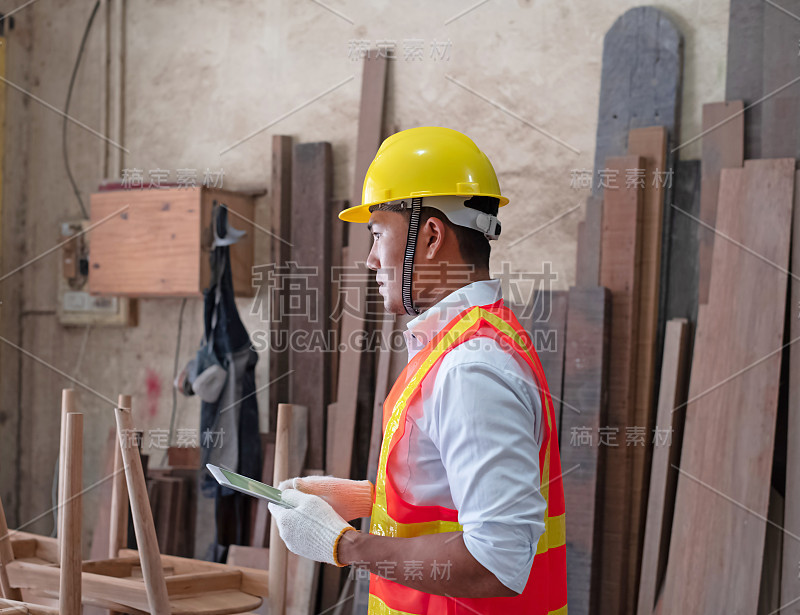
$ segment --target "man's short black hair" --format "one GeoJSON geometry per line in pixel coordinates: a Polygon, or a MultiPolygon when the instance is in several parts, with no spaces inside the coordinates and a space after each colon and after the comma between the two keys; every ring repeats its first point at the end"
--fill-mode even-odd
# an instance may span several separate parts
{"type": "MultiPolygon", "coordinates": [[[[489,241],[482,232],[464,226],[453,224],[442,211],[432,207],[422,206],[420,214],[420,226],[430,218],[435,217],[443,221],[447,228],[454,233],[458,241],[459,251],[464,262],[472,265],[478,270],[488,270],[491,246],[489,241]]],[[[406,213],[410,218],[410,210],[406,213]]]]}
{"type": "MultiPolygon", "coordinates": [[[[423,206],[420,211],[420,227],[431,217],[435,217],[441,220],[450,231],[454,233],[458,241],[459,251],[464,262],[475,267],[478,271],[489,270],[489,263],[491,248],[490,242],[482,232],[464,226],[453,224],[443,211],[433,207],[423,206]]],[[[383,211],[392,211],[403,214],[406,219],[410,219],[411,210],[395,204],[383,204],[370,207],[370,212],[378,210],[383,211]]],[[[475,206],[477,198],[473,197],[470,201],[470,205],[475,206]]],[[[494,203],[494,214],[497,210],[497,205],[494,203]]],[[[474,208],[484,210],[483,206],[474,208]]],[[[496,202],[498,199],[490,199],[496,202]]]]}

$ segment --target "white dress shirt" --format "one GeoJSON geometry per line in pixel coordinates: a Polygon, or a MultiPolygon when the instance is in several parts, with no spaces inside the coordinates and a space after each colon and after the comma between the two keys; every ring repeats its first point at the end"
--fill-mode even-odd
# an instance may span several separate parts
{"type": "MultiPolygon", "coordinates": [[[[465,343],[450,351],[424,380],[420,397],[416,395],[408,407],[405,429],[408,436],[399,442],[387,467],[404,499],[418,506],[436,505],[458,510],[458,521],[463,527],[465,544],[471,554],[509,588],[521,593],[526,585],[539,539],[544,531],[545,500],[540,492],[539,451],[543,433],[541,404],[534,376],[523,359],[503,349],[493,340],[480,337],[480,343],[465,343]]],[[[470,306],[492,304],[501,298],[500,280],[487,280],[472,283],[452,293],[410,322],[405,335],[410,360],[458,313],[470,306]]]]}

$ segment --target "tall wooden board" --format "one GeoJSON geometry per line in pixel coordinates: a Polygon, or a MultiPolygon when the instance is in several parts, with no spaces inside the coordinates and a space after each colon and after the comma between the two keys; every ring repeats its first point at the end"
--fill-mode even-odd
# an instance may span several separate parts
{"type": "Polygon", "coordinates": [[[635,128],[658,125],[665,126],[672,146],[676,144],[678,131],[681,94],[681,85],[683,50],[683,37],[667,15],[654,7],[643,6],[630,9],[620,16],[606,34],[604,39],[600,97],[597,129],[593,194],[598,197],[602,190],[597,181],[597,170],[604,168],[607,157],[624,155],[627,149],[629,131],[635,128]]]}
{"type": "Polygon", "coordinates": [[[725,99],[729,101],[742,100],[747,109],[744,113],[745,129],[745,159],[761,158],[761,121],[763,106],[754,103],[763,97],[763,60],[764,36],[763,27],[765,11],[775,9],[762,0],[730,0],[726,84],[725,99]]]}
{"type": "Polygon", "coordinates": [[[789,157],[796,158],[800,155],[800,70],[798,66],[798,41],[800,37],[800,0],[782,0],[778,2],[765,2],[763,17],[763,75],[762,90],[763,94],[761,132],[761,158],[789,157]]]}
{"type": "Polygon", "coordinates": [[[294,346],[290,352],[291,386],[290,391],[292,404],[307,406],[309,427],[308,466],[318,468],[324,467],[325,421],[325,410],[329,401],[329,356],[323,349],[330,330],[330,274],[332,223],[330,214],[332,182],[332,150],[329,142],[296,144],[292,165],[292,230],[291,260],[297,263],[298,270],[287,272],[293,286],[284,283],[283,309],[288,310],[290,331],[302,345],[294,346]]]}
{"type": "Polygon", "coordinates": [[[715,239],[709,302],[699,311],[668,566],[662,594],[664,615],[692,612],[755,612],[757,606],[771,475],[786,295],[795,159],[747,160],[743,169],[722,169],[716,228],[731,239],[715,239]]]}
{"type": "MultiPolygon", "coordinates": [[[[639,281],[641,246],[642,187],[635,184],[629,185],[618,179],[617,188],[604,190],[603,225],[600,282],[612,292],[610,363],[609,367],[606,466],[603,497],[603,519],[600,611],[604,613],[624,612],[627,598],[627,563],[629,554],[630,490],[630,448],[626,444],[627,429],[633,424],[635,405],[639,301],[639,281]]],[[[639,155],[609,158],[604,166],[618,172],[618,178],[626,178],[630,169],[644,169],[644,161],[639,155]]]]}
{"type": "Polygon", "coordinates": [[[644,162],[644,181],[642,210],[640,287],[637,342],[636,393],[633,426],[642,431],[630,446],[632,456],[630,498],[631,511],[630,534],[631,556],[629,560],[627,612],[634,611],[638,585],[644,527],[644,510],[652,449],[649,437],[654,420],[654,399],[656,354],[664,213],[664,199],[669,177],[667,162],[667,131],[662,125],[634,129],[629,133],[628,154],[641,156],[644,162]]]}
{"type": "Polygon", "coordinates": [[[667,263],[666,275],[662,276],[661,311],[667,320],[675,318],[685,318],[694,324],[697,316],[698,294],[698,235],[696,218],[700,217],[701,163],[697,160],[678,160],[675,167],[674,190],[674,199],[667,204],[673,211],[665,237],[667,241],[666,258],[667,263]]]}
{"type": "MultiPolygon", "coordinates": [[[[781,604],[786,604],[800,596],[800,579],[798,567],[800,563],[800,534],[800,280],[793,276],[790,280],[791,293],[789,303],[789,341],[791,345],[789,351],[788,406],[787,450],[785,495],[783,557],[781,591],[781,604]]],[[[795,175],[795,188],[792,230],[791,270],[794,276],[800,276],[800,189],[800,172],[795,175]]],[[[783,615],[800,615],[800,599],[784,609],[783,615]]]]}
{"type": "MultiPolygon", "coordinates": [[[[663,169],[671,170],[675,164],[675,150],[680,144],[680,110],[682,94],[683,49],[684,45],[682,34],[666,14],[652,6],[640,6],[628,10],[620,16],[605,35],[604,44],[593,181],[593,196],[598,198],[603,190],[598,175],[609,156],[621,156],[627,152],[628,136],[632,129],[651,126],[664,126],[667,131],[667,159],[663,169]]],[[[603,284],[593,277],[594,269],[591,264],[596,253],[592,247],[599,244],[598,238],[593,236],[590,212],[595,205],[602,210],[602,201],[590,202],[587,206],[587,215],[583,242],[588,246],[582,252],[578,267],[580,284],[603,284]],[[590,277],[584,278],[586,270],[590,277]]],[[[672,208],[664,207],[664,238],[662,242],[661,279],[666,278],[668,261],[665,254],[669,244],[666,240],[674,215],[672,208]]],[[[663,299],[659,310],[658,341],[660,345],[665,320],[663,299]]],[[[672,183],[665,186],[665,203],[671,203],[672,183]]]]}
{"type": "Polygon", "coordinates": [[[606,425],[606,394],[611,317],[611,295],[604,287],[572,287],[569,292],[567,319],[569,326],[566,336],[563,385],[564,405],[560,451],[567,518],[567,576],[568,604],[573,615],[588,615],[597,612],[600,590],[600,534],[602,527],[602,508],[604,448],[597,444],[598,430],[606,425]],[[588,432],[590,438],[588,442],[583,439],[588,432]]]}
{"type": "MultiPolygon", "coordinates": [[[[271,254],[272,265],[275,269],[275,281],[277,288],[282,289],[280,279],[291,256],[291,229],[292,137],[283,135],[274,135],[272,141],[270,208],[271,254]]],[[[289,370],[289,351],[279,343],[275,343],[270,346],[269,363],[269,376],[271,384],[269,388],[269,432],[274,433],[277,427],[277,404],[289,401],[289,389],[290,379],[285,377],[289,370]]],[[[281,333],[288,330],[288,315],[282,312],[263,314],[262,318],[269,318],[271,340],[278,340],[281,333]]],[[[269,293],[268,300],[273,300],[276,296],[270,293],[270,285],[262,279],[262,292],[269,293]]],[[[273,304],[272,309],[281,309],[273,304]]]]}
{"type": "Polygon", "coordinates": [[[654,444],[646,513],[646,525],[636,614],[641,615],[652,615],[657,591],[664,574],[668,552],[674,506],[675,489],[677,484],[677,471],[671,465],[678,465],[680,457],[680,447],[685,410],[682,406],[686,399],[686,387],[688,380],[688,348],[689,324],[686,319],[673,319],[667,323],[654,439],[659,438],[654,444]]]}

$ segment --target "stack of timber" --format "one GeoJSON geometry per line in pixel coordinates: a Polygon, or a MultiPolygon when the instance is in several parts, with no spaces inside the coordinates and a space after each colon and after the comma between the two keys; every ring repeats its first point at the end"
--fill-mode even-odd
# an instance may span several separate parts
{"type": "Polygon", "coordinates": [[[570,290],[567,313],[560,443],[566,500],[569,604],[572,613],[800,613],[797,563],[800,559],[800,390],[798,377],[800,328],[800,199],[796,174],[800,152],[800,81],[780,55],[796,40],[796,29],[784,13],[800,11],[800,1],[775,7],[753,0],[731,1],[726,100],[702,106],[702,132],[681,137],[678,118],[681,84],[681,35],[663,14],[651,7],[633,8],[618,19],[605,38],[593,194],[587,198],[585,220],[579,224],[576,286],[570,290]],[[685,146],[698,141],[702,160],[677,160],[685,146]]]}

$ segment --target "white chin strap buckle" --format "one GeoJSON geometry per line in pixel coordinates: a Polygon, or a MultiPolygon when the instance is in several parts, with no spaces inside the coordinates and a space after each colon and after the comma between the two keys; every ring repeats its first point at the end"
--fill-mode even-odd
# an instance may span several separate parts
{"type": "Polygon", "coordinates": [[[487,238],[493,240],[499,237],[501,227],[497,216],[485,213],[479,213],[475,219],[475,223],[478,228],[476,229],[483,232],[487,238]]]}

